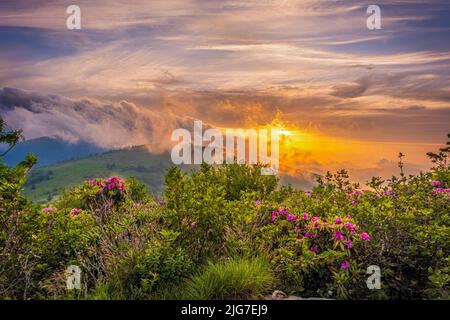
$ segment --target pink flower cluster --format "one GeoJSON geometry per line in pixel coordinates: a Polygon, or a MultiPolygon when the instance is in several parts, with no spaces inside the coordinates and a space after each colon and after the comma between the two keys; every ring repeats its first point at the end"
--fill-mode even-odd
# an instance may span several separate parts
{"type": "Polygon", "coordinates": [[[442,194],[446,194],[450,195],[450,188],[433,188],[433,194],[435,195],[442,194]]]}
{"type": "Polygon", "coordinates": [[[370,192],[369,190],[361,189],[354,189],[349,192],[347,192],[347,196],[350,200],[351,198],[351,203],[354,207],[356,205],[358,200],[366,193],[370,192]]]}
{"type": "Polygon", "coordinates": [[[383,195],[388,196],[396,197],[397,196],[395,192],[389,191],[385,191],[384,190],[383,195]]]}
{"type": "Polygon", "coordinates": [[[280,207],[278,211],[273,211],[272,214],[272,221],[276,221],[277,220],[279,216],[285,216],[287,221],[288,221],[292,222],[297,220],[299,218],[295,215],[292,215],[288,210],[282,207],[280,207]]]}
{"type": "Polygon", "coordinates": [[[126,189],[125,183],[123,179],[119,177],[115,176],[113,176],[104,180],[100,179],[94,179],[86,181],[86,183],[91,185],[95,185],[99,187],[99,193],[106,191],[111,190],[125,191],[126,189]]]}
{"type": "Polygon", "coordinates": [[[50,213],[56,211],[57,209],[53,207],[46,207],[42,208],[42,211],[45,213],[50,213]]]}
{"type": "MultiPolygon", "coordinates": [[[[277,210],[272,212],[272,221],[275,223],[280,220],[285,220],[293,223],[293,228],[299,239],[304,239],[308,242],[310,251],[317,254],[329,248],[339,248],[343,245],[348,255],[353,247],[353,243],[357,237],[363,241],[372,241],[370,236],[367,232],[357,233],[358,227],[352,220],[351,216],[347,214],[343,217],[336,217],[332,221],[314,216],[310,218],[308,213],[304,213],[299,217],[290,213],[288,209],[282,207],[277,210]]],[[[346,260],[341,263],[341,269],[350,269],[350,263],[346,260]]]]}
{"type": "Polygon", "coordinates": [[[347,196],[356,196],[357,199],[361,198],[364,193],[370,192],[369,190],[361,189],[354,189],[347,193],[347,196]]]}
{"type": "Polygon", "coordinates": [[[84,210],[77,208],[72,208],[70,212],[72,217],[75,217],[79,215],[77,214],[79,214],[84,210]]]}

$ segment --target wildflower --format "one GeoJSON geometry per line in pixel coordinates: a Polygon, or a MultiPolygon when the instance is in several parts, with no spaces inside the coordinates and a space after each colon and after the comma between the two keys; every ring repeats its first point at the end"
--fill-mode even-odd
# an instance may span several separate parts
{"type": "Polygon", "coordinates": [[[435,180],[430,183],[434,186],[441,186],[442,184],[442,182],[438,180],[435,180]]]}
{"type": "Polygon", "coordinates": [[[78,216],[78,214],[82,212],[82,209],[74,208],[72,210],[71,208],[70,214],[71,212],[71,217],[74,218],[78,216]]]}
{"type": "Polygon", "coordinates": [[[343,217],[346,219],[351,219],[351,216],[348,214],[347,214],[343,217]]]}
{"type": "Polygon", "coordinates": [[[303,219],[308,220],[308,214],[307,213],[303,213],[303,219]]]}
{"type": "Polygon", "coordinates": [[[316,254],[320,253],[320,251],[318,247],[316,246],[312,246],[310,249],[310,251],[314,252],[316,254]]]}
{"type": "Polygon", "coordinates": [[[300,230],[300,227],[296,226],[294,226],[294,230],[296,231],[300,230]]]}
{"type": "Polygon", "coordinates": [[[344,239],[344,237],[340,231],[336,231],[333,233],[333,237],[337,240],[339,241],[343,241],[344,239]]]}
{"type": "Polygon", "coordinates": [[[272,221],[276,221],[277,219],[278,212],[276,211],[272,211],[272,221]]]}
{"type": "Polygon", "coordinates": [[[50,207],[44,207],[46,208],[42,208],[42,211],[45,213],[50,213],[56,211],[56,208],[50,207]]]}
{"type": "Polygon", "coordinates": [[[342,219],[340,218],[336,218],[335,223],[337,225],[342,224],[342,219]]]}
{"type": "Polygon", "coordinates": [[[447,193],[447,194],[450,193],[450,188],[433,188],[433,194],[435,195],[447,193]]]}
{"type": "Polygon", "coordinates": [[[259,206],[261,202],[260,200],[256,200],[255,202],[255,206],[259,206]]]}
{"type": "Polygon", "coordinates": [[[350,249],[354,248],[353,247],[353,242],[349,240],[348,242],[347,240],[347,247],[350,249]]]}
{"type": "Polygon", "coordinates": [[[311,218],[311,222],[318,222],[320,220],[319,217],[316,216],[311,218]]]}
{"type": "Polygon", "coordinates": [[[369,234],[364,232],[365,233],[361,233],[360,236],[360,238],[364,241],[370,241],[371,239],[370,235],[369,234]]]}
{"type": "Polygon", "coordinates": [[[340,268],[344,270],[347,269],[351,268],[350,267],[350,263],[346,260],[344,260],[341,264],[340,268]]]}
{"type": "Polygon", "coordinates": [[[293,215],[292,215],[289,213],[287,213],[286,220],[289,221],[295,221],[297,220],[297,216],[293,215]]]}

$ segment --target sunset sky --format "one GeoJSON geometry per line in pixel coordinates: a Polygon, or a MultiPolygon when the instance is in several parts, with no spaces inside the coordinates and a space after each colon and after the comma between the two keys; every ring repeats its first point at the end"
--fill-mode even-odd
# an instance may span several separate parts
{"type": "Polygon", "coordinates": [[[215,1],[172,0],[122,1],[0,1],[0,112],[10,126],[23,128],[27,139],[43,136],[57,136],[69,142],[81,140],[112,148],[141,144],[153,144],[154,151],[168,149],[170,133],[175,128],[192,126],[193,118],[221,128],[254,128],[272,123],[281,124],[294,133],[281,147],[281,169],[295,176],[306,178],[309,173],[345,167],[359,180],[374,175],[388,175],[395,172],[396,158],[399,150],[406,154],[407,171],[415,172],[428,166],[424,153],[435,149],[444,143],[450,128],[450,4],[448,0],[379,0],[375,1],[289,0],[215,1]],[[380,5],[382,30],[370,30],[366,27],[367,7],[372,4],[380,5]],[[81,30],[68,30],[66,9],[71,3],[81,7],[81,30]]]}

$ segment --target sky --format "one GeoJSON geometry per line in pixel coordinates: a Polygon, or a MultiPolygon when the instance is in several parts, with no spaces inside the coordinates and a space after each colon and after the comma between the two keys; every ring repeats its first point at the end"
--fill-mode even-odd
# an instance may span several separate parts
{"type": "Polygon", "coordinates": [[[113,148],[150,143],[154,152],[169,148],[170,132],[178,127],[191,127],[195,118],[211,126],[223,128],[255,128],[273,123],[280,124],[294,133],[281,146],[281,169],[293,176],[305,178],[310,174],[347,167],[356,179],[364,180],[373,175],[389,175],[396,172],[396,157],[399,151],[406,153],[407,171],[414,173],[429,166],[424,154],[443,145],[450,130],[450,4],[448,0],[386,0],[364,1],[302,0],[202,1],[198,0],[98,1],[60,1],[2,0],[0,5],[0,112],[10,126],[23,128],[27,139],[52,135],[70,142],[82,140],[113,148]],[[76,3],[81,9],[81,30],[68,30],[66,7],[76,3]],[[381,8],[381,30],[369,30],[366,25],[368,6],[373,4],[381,8]]]}

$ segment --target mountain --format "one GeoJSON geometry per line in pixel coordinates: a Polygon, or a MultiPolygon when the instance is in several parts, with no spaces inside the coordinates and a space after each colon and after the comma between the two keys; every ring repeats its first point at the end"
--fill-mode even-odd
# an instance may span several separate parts
{"type": "Polygon", "coordinates": [[[48,201],[57,195],[65,188],[69,186],[78,184],[86,180],[94,178],[102,178],[117,175],[124,177],[129,177],[133,176],[144,182],[149,188],[151,192],[156,193],[162,192],[163,180],[166,169],[172,165],[170,153],[156,154],[151,154],[145,146],[139,146],[119,150],[109,151],[102,154],[95,155],[80,159],[64,161],[59,163],[38,168],[33,168],[25,186],[24,195],[31,200],[38,202],[44,202],[48,201]]]}
{"type": "Polygon", "coordinates": [[[70,143],[60,139],[48,137],[43,137],[25,141],[18,144],[8,153],[6,155],[3,160],[8,166],[14,166],[23,160],[28,153],[33,153],[39,158],[36,167],[41,167],[59,162],[65,160],[82,158],[87,156],[101,153],[107,151],[106,149],[98,147],[96,145],[84,142],[70,143]]]}

